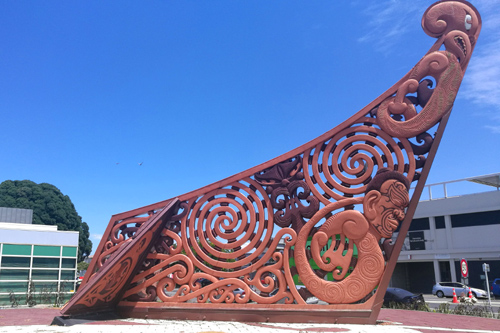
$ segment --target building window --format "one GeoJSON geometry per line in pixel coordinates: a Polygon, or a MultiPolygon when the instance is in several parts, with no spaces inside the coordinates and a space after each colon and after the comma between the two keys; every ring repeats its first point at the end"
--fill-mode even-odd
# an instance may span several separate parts
{"type": "Polygon", "coordinates": [[[1,269],[0,272],[0,280],[28,280],[29,278],[29,270],[13,269],[1,269]]]}
{"type": "Polygon", "coordinates": [[[30,245],[26,245],[8,244],[4,244],[3,247],[2,254],[5,255],[25,255],[30,256],[31,254],[32,246],[30,245]]]}
{"type": "Polygon", "coordinates": [[[32,280],[58,280],[59,276],[59,271],[57,270],[37,270],[33,269],[32,272],[32,280]]]}
{"type": "Polygon", "coordinates": [[[59,262],[60,262],[59,258],[33,258],[33,268],[59,268],[59,262]]]}
{"type": "Polygon", "coordinates": [[[65,270],[61,271],[61,280],[74,280],[75,278],[75,274],[76,274],[74,270],[70,270],[64,271],[65,270]]]}
{"type": "Polygon", "coordinates": [[[62,268],[67,269],[75,269],[76,267],[76,259],[72,259],[64,258],[62,260],[62,268]]]}
{"type": "Polygon", "coordinates": [[[4,256],[1,260],[1,267],[25,267],[29,268],[30,266],[30,258],[28,257],[13,257],[4,256]]]}
{"type": "Polygon", "coordinates": [[[77,247],[63,247],[63,251],[62,256],[65,257],[76,257],[77,255],[77,247]]]}
{"type": "Polygon", "coordinates": [[[444,216],[436,216],[435,219],[436,229],[445,229],[445,221],[444,216]]]}
{"type": "Polygon", "coordinates": [[[482,212],[463,214],[455,215],[451,215],[451,220],[452,228],[466,227],[470,227],[484,225],[491,225],[500,224],[500,211],[489,211],[487,212],[482,212]]]}
{"type": "Polygon", "coordinates": [[[35,290],[38,292],[45,292],[49,291],[52,292],[57,291],[57,287],[58,287],[57,283],[53,282],[38,281],[34,282],[35,290]]]}
{"type": "Polygon", "coordinates": [[[61,253],[61,251],[60,246],[39,246],[35,245],[34,248],[33,255],[38,256],[55,256],[59,257],[61,253]]]}
{"type": "Polygon", "coordinates": [[[416,219],[412,220],[412,222],[410,226],[409,231],[425,230],[429,230],[430,228],[429,219],[427,218],[419,218],[421,219],[416,219]]]}
{"type": "Polygon", "coordinates": [[[413,219],[410,225],[409,230],[409,231],[413,231],[430,230],[429,218],[421,218],[419,219],[413,219]]]}
{"type": "Polygon", "coordinates": [[[28,283],[26,282],[2,282],[2,285],[6,290],[16,292],[26,292],[26,291],[28,287],[28,283]]]}
{"type": "MultiPolygon", "coordinates": [[[[413,219],[411,222],[409,229],[409,231],[415,231],[430,230],[429,218],[422,218],[418,219],[413,219]]],[[[397,228],[394,232],[398,232],[400,231],[401,223],[400,223],[397,228]]]]}
{"type": "Polygon", "coordinates": [[[7,305],[11,304],[10,299],[11,292],[15,294],[18,299],[24,299],[31,281],[34,285],[35,298],[42,300],[42,293],[57,293],[58,291],[68,295],[68,298],[74,292],[76,279],[77,247],[69,246],[32,245],[18,244],[10,244],[0,243],[0,305],[7,305]]]}

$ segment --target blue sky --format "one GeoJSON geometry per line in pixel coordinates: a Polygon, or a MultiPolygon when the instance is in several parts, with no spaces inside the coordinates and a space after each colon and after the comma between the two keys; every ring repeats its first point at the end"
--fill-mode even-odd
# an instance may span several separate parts
{"type": "MultiPolygon", "coordinates": [[[[411,69],[435,41],[420,28],[422,14],[432,1],[154,1],[61,1],[39,2],[17,0],[0,2],[0,72],[1,148],[0,181],[26,179],[53,184],[72,200],[79,214],[89,224],[95,249],[111,215],[170,198],[234,174],[288,151],[324,133],[373,100],[411,69]]],[[[493,1],[472,1],[483,17],[483,28],[428,181],[432,183],[499,172],[500,118],[500,2],[493,1]]]]}

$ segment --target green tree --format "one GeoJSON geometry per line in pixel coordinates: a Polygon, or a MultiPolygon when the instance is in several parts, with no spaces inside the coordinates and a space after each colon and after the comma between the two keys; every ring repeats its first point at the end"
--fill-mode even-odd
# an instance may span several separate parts
{"type": "Polygon", "coordinates": [[[88,269],[89,265],[87,262],[81,261],[82,262],[78,262],[77,266],[77,270],[78,272],[85,271],[88,269]]]}
{"type": "Polygon", "coordinates": [[[46,183],[37,184],[29,180],[17,181],[6,180],[0,184],[0,207],[21,208],[33,210],[33,224],[57,225],[58,230],[75,231],[79,231],[79,242],[78,261],[81,261],[90,254],[92,247],[92,243],[89,238],[89,228],[86,222],[83,222],[81,217],[77,213],[75,208],[69,197],[62,194],[58,188],[53,185],[46,183]]]}

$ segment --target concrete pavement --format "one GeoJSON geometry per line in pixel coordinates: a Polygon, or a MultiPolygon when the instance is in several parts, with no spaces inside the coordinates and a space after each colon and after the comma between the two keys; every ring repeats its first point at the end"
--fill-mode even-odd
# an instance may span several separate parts
{"type": "Polygon", "coordinates": [[[459,332],[484,333],[489,332],[500,333],[500,320],[475,317],[442,314],[403,310],[381,309],[378,325],[313,324],[257,323],[223,322],[193,321],[150,320],[140,319],[124,319],[105,321],[91,322],[68,327],[50,326],[53,317],[59,315],[59,309],[49,308],[20,308],[8,309],[0,309],[0,332],[35,332],[46,333],[81,332],[96,333],[100,332],[113,333],[117,332],[152,333],[156,332],[183,333],[245,333],[249,332],[270,333],[341,332],[370,332],[375,333],[382,332],[386,333],[399,332],[405,333],[416,332],[434,333],[459,332]]]}

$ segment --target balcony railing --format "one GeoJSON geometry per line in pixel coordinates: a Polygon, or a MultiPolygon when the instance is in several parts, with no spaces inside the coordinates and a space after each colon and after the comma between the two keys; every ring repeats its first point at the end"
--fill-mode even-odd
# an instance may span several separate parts
{"type": "Polygon", "coordinates": [[[425,185],[425,187],[421,197],[421,201],[444,199],[464,195],[491,191],[491,187],[495,187],[497,191],[500,190],[500,173],[492,174],[449,181],[430,184],[425,185]]]}

